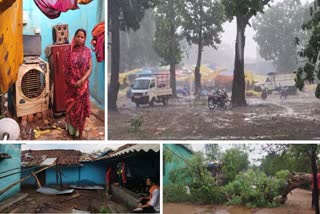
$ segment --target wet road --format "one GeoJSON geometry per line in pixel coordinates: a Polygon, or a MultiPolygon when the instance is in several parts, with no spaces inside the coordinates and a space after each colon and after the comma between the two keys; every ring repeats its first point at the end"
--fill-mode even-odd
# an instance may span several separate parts
{"type": "Polygon", "coordinates": [[[320,132],[318,128],[320,125],[320,101],[312,94],[300,93],[294,96],[289,96],[287,100],[282,101],[277,94],[269,96],[267,100],[262,100],[259,98],[247,98],[248,106],[235,108],[229,111],[221,110],[208,110],[206,96],[197,101],[190,97],[186,97],[169,100],[169,105],[165,106],[158,104],[153,107],[145,106],[138,108],[127,98],[123,97],[119,98],[119,112],[108,112],[108,138],[112,140],[220,140],[309,140],[320,139],[320,132]],[[142,120],[142,126],[136,131],[132,131],[132,126],[129,122],[133,120],[142,120]]]}
{"type": "Polygon", "coordinates": [[[292,193],[288,195],[288,199],[286,203],[276,208],[258,208],[252,209],[244,207],[236,206],[212,205],[195,205],[188,203],[176,204],[178,203],[164,203],[164,214],[184,213],[187,214],[302,214],[300,213],[308,214],[312,214],[315,212],[310,208],[312,192],[300,189],[295,189],[292,193]]]}

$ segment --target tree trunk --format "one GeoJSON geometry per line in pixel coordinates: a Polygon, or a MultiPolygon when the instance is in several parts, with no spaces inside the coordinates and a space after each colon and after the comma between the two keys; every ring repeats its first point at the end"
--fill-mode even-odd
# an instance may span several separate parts
{"type": "Polygon", "coordinates": [[[195,70],[195,95],[197,98],[200,94],[200,91],[202,87],[201,82],[201,77],[200,68],[201,64],[202,50],[202,15],[202,3],[200,6],[201,13],[200,14],[200,22],[198,38],[198,53],[197,64],[195,70]]]}
{"type": "Polygon", "coordinates": [[[170,56],[171,54],[170,61],[170,85],[172,89],[172,94],[175,98],[176,96],[176,77],[175,73],[176,57],[176,53],[175,34],[175,11],[174,0],[169,0],[170,19],[170,56]]]}
{"type": "Polygon", "coordinates": [[[235,48],[235,56],[234,71],[234,75],[232,89],[232,102],[233,106],[246,106],[245,91],[245,84],[244,63],[244,56],[245,38],[245,34],[246,22],[244,17],[242,16],[237,16],[237,34],[235,48]]]}
{"type": "Polygon", "coordinates": [[[116,111],[117,109],[117,98],[120,86],[119,79],[120,56],[120,23],[119,19],[120,13],[120,8],[119,1],[117,0],[112,0],[108,2],[111,3],[111,37],[112,41],[111,48],[111,75],[109,88],[108,93],[108,110],[116,111]]]}
{"type": "Polygon", "coordinates": [[[294,173],[288,178],[287,182],[288,184],[284,190],[281,194],[280,203],[285,203],[285,202],[287,199],[287,195],[293,190],[301,186],[301,185],[310,184],[312,183],[312,176],[311,174],[303,173],[294,173]]]}
{"type": "Polygon", "coordinates": [[[317,149],[317,145],[314,146],[312,148],[311,160],[312,168],[313,186],[312,203],[313,201],[312,206],[314,206],[316,214],[319,214],[319,200],[318,189],[317,172],[317,165],[316,161],[317,155],[316,151],[317,149]]]}

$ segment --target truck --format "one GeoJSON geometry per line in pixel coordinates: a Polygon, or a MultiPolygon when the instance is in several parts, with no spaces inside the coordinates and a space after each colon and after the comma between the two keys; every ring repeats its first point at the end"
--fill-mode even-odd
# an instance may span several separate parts
{"type": "Polygon", "coordinates": [[[289,94],[294,95],[292,94],[296,94],[297,90],[295,83],[295,74],[291,73],[287,74],[285,74],[269,73],[268,76],[269,76],[266,81],[267,82],[271,83],[273,91],[281,91],[282,88],[286,88],[287,89],[289,94]]]}
{"type": "Polygon", "coordinates": [[[165,106],[166,104],[167,106],[169,98],[172,96],[172,89],[170,86],[170,73],[168,72],[161,72],[157,73],[154,73],[137,77],[133,82],[132,86],[131,87],[131,101],[135,103],[137,107],[142,104],[148,104],[151,106],[153,106],[155,102],[158,103],[162,102],[165,106]]]}
{"type": "Polygon", "coordinates": [[[268,76],[264,82],[259,82],[255,84],[255,91],[262,91],[263,88],[266,88],[269,94],[273,92],[274,91],[281,91],[281,89],[285,88],[287,89],[289,94],[293,95],[296,94],[297,90],[296,86],[295,85],[295,74],[280,74],[272,72],[267,74],[268,76]]]}

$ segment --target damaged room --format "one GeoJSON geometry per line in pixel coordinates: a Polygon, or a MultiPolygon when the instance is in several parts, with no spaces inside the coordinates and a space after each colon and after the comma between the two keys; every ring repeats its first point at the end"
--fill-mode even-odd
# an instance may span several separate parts
{"type": "Polygon", "coordinates": [[[105,29],[104,25],[105,17],[105,0],[73,0],[69,1],[55,0],[9,0],[0,2],[0,128],[1,140],[105,140],[105,67],[104,52],[105,29]]]}
{"type": "Polygon", "coordinates": [[[135,212],[139,207],[139,198],[148,196],[152,188],[146,181],[151,179],[155,187],[160,188],[160,144],[132,144],[103,146],[91,144],[84,145],[76,144],[72,145],[62,144],[39,144],[35,145],[29,144],[2,144],[0,148],[0,212],[21,213],[27,212],[32,213],[80,213],[126,213],[135,212]],[[109,175],[112,170],[112,176],[109,175]]]}

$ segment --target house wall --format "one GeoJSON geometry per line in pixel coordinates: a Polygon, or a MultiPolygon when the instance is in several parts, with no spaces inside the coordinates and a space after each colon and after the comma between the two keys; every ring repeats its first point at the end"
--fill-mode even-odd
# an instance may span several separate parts
{"type": "MultiPolygon", "coordinates": [[[[174,155],[174,161],[170,162],[164,162],[163,167],[164,167],[163,172],[163,184],[166,185],[172,184],[172,183],[169,178],[170,172],[186,166],[186,163],[180,158],[178,156],[182,157],[182,158],[187,160],[191,159],[192,155],[190,152],[181,146],[174,144],[166,144],[164,145],[164,149],[165,151],[166,147],[178,155],[174,155]]],[[[186,181],[180,181],[179,184],[182,184],[186,181]]]]}
{"type": "MultiPolygon", "coordinates": [[[[92,163],[86,163],[81,166],[77,167],[63,167],[61,168],[62,176],[62,180],[63,184],[77,184],[100,185],[105,185],[105,174],[107,166],[104,162],[94,162],[92,163]]],[[[57,184],[56,179],[56,171],[54,167],[47,170],[46,171],[46,184],[41,184],[46,186],[50,185],[54,185],[57,184]]],[[[32,177],[23,182],[23,184],[30,185],[36,185],[35,179],[32,177]]],[[[31,171],[27,171],[22,174],[22,176],[30,175],[31,171]]]]}
{"type": "MultiPolygon", "coordinates": [[[[20,169],[15,170],[5,173],[1,173],[0,175],[3,176],[16,172],[20,172],[21,158],[21,145],[19,144],[0,144],[0,153],[6,153],[12,157],[10,159],[6,159],[0,160],[0,172],[3,172],[11,169],[18,168],[20,169]]],[[[0,190],[4,189],[15,182],[19,180],[20,180],[20,173],[13,175],[0,179],[0,190]]],[[[16,194],[20,192],[20,184],[18,184],[12,188],[4,193],[4,194],[0,195],[0,201],[1,201],[15,195],[16,194]]]]}
{"type": "MultiPolygon", "coordinates": [[[[21,172],[21,178],[24,178],[30,175],[31,175],[32,170],[33,171],[35,171],[38,169],[33,169],[29,168],[30,170],[27,170],[28,168],[22,167],[22,171],[23,170],[25,171],[21,172]]],[[[32,185],[36,186],[36,182],[33,176],[31,176],[31,177],[25,180],[20,184],[24,185],[32,185]]]]}
{"type": "MultiPolygon", "coordinates": [[[[95,25],[105,20],[104,14],[105,6],[105,0],[96,0],[86,5],[79,5],[80,9],[76,10],[70,10],[66,12],[61,14],[58,18],[54,19],[50,19],[41,12],[34,2],[29,0],[28,1],[24,0],[23,3],[23,7],[24,17],[27,21],[23,28],[23,34],[28,35],[35,35],[35,29],[39,29],[42,41],[41,42],[42,53],[41,54],[41,58],[47,61],[49,60],[45,56],[45,48],[53,43],[52,36],[52,26],[59,24],[68,24],[69,28],[69,41],[71,42],[75,32],[77,29],[82,28],[87,31],[86,47],[91,47],[90,42],[92,38],[91,32],[95,25]]],[[[101,108],[104,108],[105,102],[105,98],[104,94],[105,88],[104,80],[105,80],[104,74],[105,66],[105,62],[97,63],[94,51],[93,53],[93,68],[92,73],[90,77],[90,89],[91,95],[97,102],[101,108]]]]}
{"type": "Polygon", "coordinates": [[[141,155],[133,156],[124,160],[126,160],[127,167],[130,168],[132,176],[135,177],[143,178],[152,177],[159,177],[160,175],[160,153],[157,153],[152,152],[148,153],[145,153],[141,155]]]}
{"type": "Polygon", "coordinates": [[[89,181],[99,185],[105,185],[105,176],[107,165],[103,162],[93,162],[95,163],[85,164],[82,168],[81,166],[80,177],[82,181],[89,181]]]}

